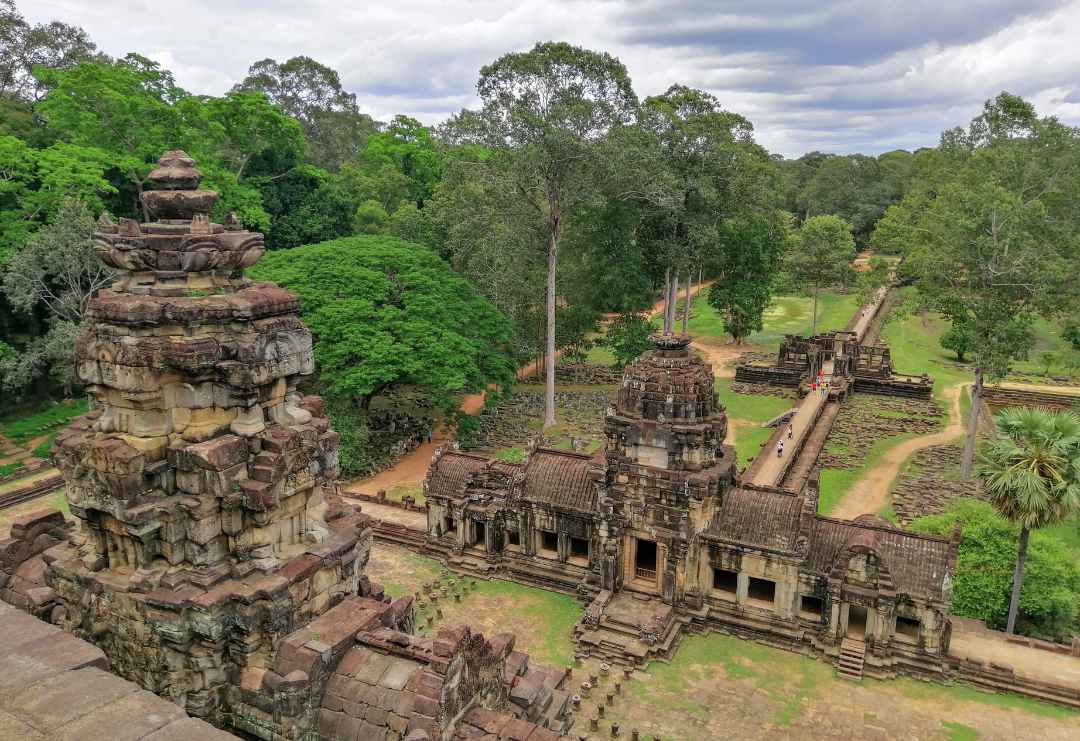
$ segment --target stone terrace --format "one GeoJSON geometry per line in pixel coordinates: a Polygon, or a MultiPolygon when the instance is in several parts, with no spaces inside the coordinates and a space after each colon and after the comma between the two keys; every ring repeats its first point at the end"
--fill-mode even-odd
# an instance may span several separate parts
{"type": "Polygon", "coordinates": [[[41,739],[64,739],[124,741],[179,741],[189,739],[204,741],[223,741],[236,738],[200,720],[188,717],[182,708],[108,672],[108,659],[99,648],[65,633],[60,629],[0,602],[0,632],[3,636],[3,660],[0,666],[0,738],[10,741],[41,739]]]}

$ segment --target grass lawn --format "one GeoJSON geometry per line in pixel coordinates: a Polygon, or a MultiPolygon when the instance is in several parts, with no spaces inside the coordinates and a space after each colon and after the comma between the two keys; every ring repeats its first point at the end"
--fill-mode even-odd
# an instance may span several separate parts
{"type": "MultiPolygon", "coordinates": [[[[1003,738],[1017,727],[1027,728],[1033,738],[1068,738],[1076,731],[1079,715],[1074,711],[1012,695],[986,693],[961,685],[947,685],[903,678],[885,681],[866,679],[855,686],[839,678],[831,666],[814,659],[724,634],[686,635],[670,662],[653,662],[632,677],[624,699],[617,699],[606,715],[623,729],[638,729],[643,739],[768,738],[945,738],[963,741],[985,736],[1003,738]],[[875,735],[867,734],[868,726],[875,727],[875,735]]],[[[598,738],[607,738],[608,722],[602,721],[598,738]]]]}
{"type": "MultiPolygon", "coordinates": [[[[501,631],[516,634],[516,648],[527,652],[538,663],[567,667],[573,660],[572,628],[583,612],[582,606],[571,596],[506,581],[475,578],[476,588],[465,590],[460,603],[447,596],[417,612],[418,633],[432,635],[441,626],[466,624],[490,638],[501,631]],[[427,624],[428,615],[434,619],[431,625],[427,624]],[[442,610],[442,618],[437,617],[437,610],[442,610]]],[[[420,592],[424,583],[447,586],[452,579],[460,589],[463,577],[452,572],[444,579],[440,576],[444,568],[436,560],[415,554],[402,547],[377,542],[373,548],[366,573],[374,581],[383,585],[386,594],[396,598],[420,592]]]]}
{"type": "Polygon", "coordinates": [[[783,398],[775,396],[737,393],[731,389],[732,379],[717,379],[716,389],[721,403],[725,406],[729,420],[733,427],[738,426],[735,437],[735,444],[739,467],[745,466],[750,459],[758,454],[761,446],[773,432],[772,428],[762,428],[761,424],[777,416],[791,408],[795,401],[791,398],[783,398]]]}
{"type": "MultiPolygon", "coordinates": [[[[764,330],[751,334],[747,339],[748,343],[775,349],[786,334],[809,335],[811,331],[813,298],[804,296],[777,296],[766,310],[763,318],[764,330]]],[[[858,308],[858,303],[854,295],[823,292],[819,295],[817,332],[844,329],[858,308]]],[[[708,302],[705,296],[694,296],[688,328],[690,334],[696,337],[728,338],[721,316],[708,302]]]]}
{"type": "Polygon", "coordinates": [[[586,363],[600,365],[613,366],[615,363],[615,357],[611,349],[604,345],[597,344],[590,349],[586,356],[586,363]]]}
{"type": "Polygon", "coordinates": [[[421,485],[403,483],[394,486],[387,490],[387,499],[398,502],[401,502],[405,496],[412,496],[416,505],[422,506],[427,502],[421,485]]]}
{"type": "Polygon", "coordinates": [[[890,348],[893,364],[900,373],[918,374],[927,373],[934,379],[934,397],[940,399],[944,389],[957,383],[973,382],[974,378],[970,366],[957,364],[954,353],[941,347],[939,341],[942,334],[948,330],[949,323],[938,313],[909,315],[894,321],[887,321],[882,336],[890,348]]]}
{"type": "Polygon", "coordinates": [[[19,445],[33,438],[47,433],[57,427],[67,424],[73,418],[87,412],[88,404],[85,399],[47,402],[34,414],[8,418],[0,422],[0,434],[19,445]]]}

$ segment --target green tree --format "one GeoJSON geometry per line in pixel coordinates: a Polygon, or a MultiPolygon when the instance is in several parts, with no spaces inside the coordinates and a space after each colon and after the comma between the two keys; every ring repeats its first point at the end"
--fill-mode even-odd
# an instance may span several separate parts
{"type": "Polygon", "coordinates": [[[736,232],[724,240],[735,248],[720,250],[710,266],[710,273],[717,278],[709,290],[708,301],[722,316],[726,332],[731,333],[734,343],[739,344],[751,333],[763,329],[763,315],[772,298],[772,279],[778,268],[786,245],[790,238],[787,221],[777,211],[771,219],[762,217],[726,224],[724,229],[736,232]]]}
{"type": "Polygon", "coordinates": [[[89,301],[97,291],[111,283],[114,274],[98,258],[92,244],[94,222],[91,212],[81,202],[70,200],[63,204],[52,222],[32,235],[23,247],[13,255],[3,277],[3,292],[12,306],[28,316],[42,306],[46,310],[49,329],[44,336],[32,339],[15,357],[8,359],[4,380],[8,391],[19,392],[47,368],[68,394],[75,383],[71,349],[75,334],[89,301]]]}
{"type": "Polygon", "coordinates": [[[1030,103],[1004,92],[985,104],[983,113],[966,128],[946,131],[936,154],[926,157],[925,184],[919,185],[881,220],[879,242],[901,245],[905,255],[901,272],[913,280],[928,303],[946,308],[953,321],[972,328],[975,383],[962,467],[965,476],[971,475],[984,374],[996,379],[1007,375],[1012,359],[1026,355],[1033,345],[1032,322],[1037,315],[1050,317],[1077,305],[1080,290],[1075,279],[1075,266],[1080,258],[1080,217],[1073,205],[1080,196],[1080,136],[1053,118],[1039,118],[1030,103]]]}
{"type": "MultiPolygon", "coordinates": [[[[131,55],[115,63],[83,63],[69,70],[39,69],[37,75],[51,90],[37,108],[38,113],[72,144],[99,149],[109,154],[112,164],[134,188],[137,196],[141,196],[149,173],[156,159],[163,152],[185,144],[187,128],[180,111],[174,104],[186,94],[175,85],[171,74],[145,58],[131,55]]],[[[134,209],[142,209],[144,218],[149,219],[144,207],[138,202],[134,209]]]]}
{"type": "Polygon", "coordinates": [[[854,256],[855,248],[850,225],[838,215],[812,216],[802,224],[787,256],[787,263],[794,276],[810,288],[813,296],[813,314],[811,334],[816,334],[818,295],[822,288],[837,281],[854,256]]]}
{"type": "Polygon", "coordinates": [[[615,357],[615,366],[619,369],[623,368],[651,347],[649,337],[653,330],[650,324],[641,314],[634,312],[625,312],[617,317],[610,325],[605,336],[605,343],[612,351],[615,357]]]}
{"type": "Polygon", "coordinates": [[[335,173],[344,163],[353,159],[364,147],[367,140],[377,129],[377,125],[370,117],[360,112],[354,95],[344,90],[337,72],[309,57],[298,56],[281,63],[268,58],[252,64],[245,79],[235,87],[233,91],[256,91],[262,93],[287,115],[298,120],[303,128],[311,164],[335,173]]]}
{"type": "Polygon", "coordinates": [[[15,6],[13,0],[0,0],[0,99],[38,100],[44,87],[33,74],[34,66],[64,70],[79,63],[101,58],[84,29],[57,21],[34,25],[29,24],[15,6]]]}
{"type": "Polygon", "coordinates": [[[270,252],[249,273],[258,280],[271,280],[297,293],[303,301],[303,317],[316,338],[315,355],[323,388],[331,396],[353,400],[365,411],[374,397],[396,386],[409,385],[423,388],[446,410],[452,409],[460,395],[481,390],[491,383],[508,384],[513,380],[514,366],[506,320],[432,251],[390,237],[358,236],[301,247],[287,252],[270,252]]]}
{"type": "MultiPolygon", "coordinates": [[[[948,537],[959,527],[963,527],[952,591],[952,611],[955,615],[982,620],[991,628],[1001,629],[1006,626],[1019,541],[1019,528],[1000,516],[988,502],[961,497],[940,514],[922,517],[908,525],[913,531],[948,537]]],[[[1080,563],[1063,541],[1050,532],[1031,532],[1024,571],[1025,575],[1016,624],[1017,632],[1049,640],[1068,641],[1074,635],[1080,595],[1080,563]]]]}
{"type": "Polygon", "coordinates": [[[970,324],[963,322],[953,322],[948,330],[943,333],[939,341],[942,348],[954,351],[958,362],[964,362],[966,355],[974,349],[975,341],[975,334],[970,324]]]}
{"type": "MultiPolygon", "coordinates": [[[[548,356],[554,358],[556,344],[555,321],[557,264],[560,244],[570,216],[593,196],[602,169],[597,146],[612,129],[630,122],[637,104],[625,67],[611,55],[589,51],[563,43],[540,43],[528,52],[507,54],[481,70],[476,90],[484,106],[478,115],[466,113],[458,117],[457,126],[475,129],[480,141],[490,147],[507,166],[500,172],[507,174],[511,192],[535,209],[546,224],[545,236],[547,257],[546,343],[548,356]]],[[[548,364],[545,427],[555,425],[554,362],[548,364]]]]}
{"type": "Polygon", "coordinates": [[[1031,530],[1059,523],[1080,510],[1080,417],[1073,412],[1025,408],[1008,408],[994,418],[999,436],[983,446],[978,471],[983,487],[995,509],[1006,519],[1020,527],[1020,534],[1006,629],[1008,633],[1014,632],[1023,581],[1028,541],[1031,530]]]}
{"type": "Polygon", "coordinates": [[[266,237],[269,249],[285,249],[347,236],[354,233],[354,217],[358,206],[337,176],[306,163],[275,177],[254,178],[253,183],[259,190],[262,202],[270,218],[270,227],[266,237]]]}

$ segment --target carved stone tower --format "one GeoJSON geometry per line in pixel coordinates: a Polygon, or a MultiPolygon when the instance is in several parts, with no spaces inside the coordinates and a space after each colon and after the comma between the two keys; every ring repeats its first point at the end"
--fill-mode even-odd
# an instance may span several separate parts
{"type": "Polygon", "coordinates": [[[48,580],[61,599],[52,620],[104,647],[115,671],[154,691],[183,700],[189,712],[221,720],[226,684],[246,668],[271,666],[276,640],[366,587],[361,577],[371,539],[359,515],[339,505],[335,492],[339,441],[325,416],[320,398],[299,393],[298,382],[313,371],[311,334],[298,318],[298,297],[272,284],[253,284],[242,273],[265,253],[262,235],[242,230],[231,215],[222,226],[208,219],[219,194],[198,188],[200,173],[183,151],[166,152],[149,178],[157,188],[143,193],[142,203],[155,220],[141,225],[125,218],[117,226],[103,219],[95,236],[99,257],[119,273],[114,285],[91,301],[75,348],[78,374],[94,401],[93,410],[57,438],[56,459],[78,527],[69,544],[50,552],[48,580]]]}
{"type": "Polygon", "coordinates": [[[717,401],[712,367],[690,352],[688,335],[654,334],[651,338],[654,347],[626,368],[615,407],[609,410],[605,421],[606,447],[605,505],[611,508],[613,525],[607,535],[619,544],[622,584],[638,591],[660,594],[665,602],[673,603],[683,599],[687,546],[694,533],[705,527],[720,496],[734,482],[734,450],[722,445],[727,431],[727,417],[717,401]]]}

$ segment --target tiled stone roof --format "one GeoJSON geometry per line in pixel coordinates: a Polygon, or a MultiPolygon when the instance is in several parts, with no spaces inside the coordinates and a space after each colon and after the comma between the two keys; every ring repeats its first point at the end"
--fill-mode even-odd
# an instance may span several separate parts
{"type": "Polygon", "coordinates": [[[525,471],[523,498],[528,501],[590,514],[597,511],[598,492],[592,474],[592,458],[586,455],[564,451],[538,448],[529,458],[525,471]]]}
{"type": "Polygon", "coordinates": [[[799,516],[802,506],[802,497],[777,491],[738,487],[725,493],[721,507],[715,514],[705,534],[720,539],[775,550],[793,552],[799,527],[799,516]]]}
{"type": "Polygon", "coordinates": [[[916,534],[890,527],[885,527],[841,521],[823,517],[816,517],[810,532],[810,542],[804,565],[805,570],[827,576],[845,547],[849,546],[875,551],[891,575],[897,592],[926,599],[939,600],[943,598],[950,569],[950,542],[943,539],[916,534]]]}
{"type": "Polygon", "coordinates": [[[428,496],[440,496],[450,498],[454,498],[462,496],[473,476],[489,464],[489,459],[479,456],[453,451],[443,453],[430,470],[427,485],[428,496]]]}

